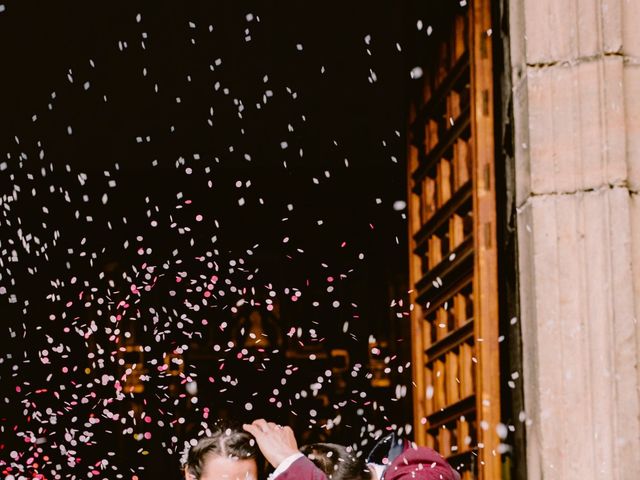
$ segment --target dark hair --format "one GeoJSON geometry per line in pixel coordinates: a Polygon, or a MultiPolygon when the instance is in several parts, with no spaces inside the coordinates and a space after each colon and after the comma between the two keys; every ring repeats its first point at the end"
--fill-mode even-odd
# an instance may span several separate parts
{"type": "Polygon", "coordinates": [[[251,435],[235,425],[222,424],[217,426],[210,436],[204,437],[199,440],[196,445],[191,447],[188,453],[184,468],[189,473],[199,480],[204,469],[208,457],[215,456],[220,456],[243,460],[255,460],[258,467],[258,449],[254,439],[251,435]]]}
{"type": "Polygon", "coordinates": [[[300,451],[304,454],[321,470],[332,480],[370,480],[372,475],[363,458],[357,456],[345,447],[341,445],[329,443],[316,443],[301,447],[300,451]]]}

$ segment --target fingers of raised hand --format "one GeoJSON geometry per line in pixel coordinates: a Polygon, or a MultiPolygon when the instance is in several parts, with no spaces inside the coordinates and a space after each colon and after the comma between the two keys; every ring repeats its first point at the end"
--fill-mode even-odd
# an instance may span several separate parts
{"type": "Polygon", "coordinates": [[[255,436],[255,433],[258,428],[251,424],[243,424],[243,430],[255,436]]]}
{"type": "Polygon", "coordinates": [[[265,432],[269,430],[268,423],[263,419],[257,419],[251,424],[256,427],[260,430],[260,431],[265,432]]]}

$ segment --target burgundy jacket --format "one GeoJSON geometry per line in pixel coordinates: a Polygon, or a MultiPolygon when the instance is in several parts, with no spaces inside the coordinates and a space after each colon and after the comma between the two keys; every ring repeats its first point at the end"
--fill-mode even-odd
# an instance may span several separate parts
{"type": "MultiPolygon", "coordinates": [[[[414,448],[409,446],[393,460],[384,473],[384,480],[460,480],[459,474],[449,466],[445,459],[432,449],[425,447],[418,447],[414,448]]],[[[319,469],[306,457],[300,457],[289,468],[278,476],[275,480],[328,480],[326,475],[319,469]]]]}

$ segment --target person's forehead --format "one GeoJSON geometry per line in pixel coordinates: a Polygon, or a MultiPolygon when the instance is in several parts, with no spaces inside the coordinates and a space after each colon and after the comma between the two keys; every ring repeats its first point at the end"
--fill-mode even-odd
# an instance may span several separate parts
{"type": "Polygon", "coordinates": [[[252,459],[239,459],[220,456],[215,456],[207,459],[201,480],[255,480],[257,472],[256,462],[252,459]]]}

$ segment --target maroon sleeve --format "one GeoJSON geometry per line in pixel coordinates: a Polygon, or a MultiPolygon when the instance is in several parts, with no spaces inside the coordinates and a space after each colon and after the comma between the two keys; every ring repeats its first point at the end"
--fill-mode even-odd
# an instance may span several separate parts
{"type": "Polygon", "coordinates": [[[460,476],[455,470],[451,468],[444,458],[434,450],[426,447],[419,447],[415,448],[409,448],[397,457],[388,468],[385,473],[385,480],[403,480],[407,479],[422,480],[459,480],[460,476]]]}
{"type": "Polygon", "coordinates": [[[290,467],[275,478],[275,480],[327,480],[326,475],[319,469],[305,456],[304,456],[297,459],[290,467]]]}

